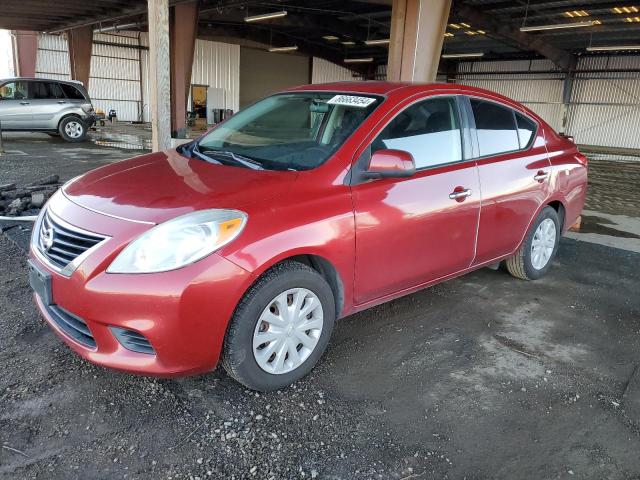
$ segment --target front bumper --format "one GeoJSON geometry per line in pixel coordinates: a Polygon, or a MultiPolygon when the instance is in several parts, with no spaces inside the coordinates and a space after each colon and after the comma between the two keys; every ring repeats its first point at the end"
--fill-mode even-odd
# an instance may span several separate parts
{"type": "Polygon", "coordinates": [[[237,303],[253,279],[249,273],[222,257],[215,254],[184,268],[168,272],[149,274],[106,274],[106,267],[126,243],[137,236],[133,231],[149,228],[139,225],[133,227],[127,221],[115,219],[82,209],[74,204],[53,201],[51,207],[56,207],[56,214],[79,227],[92,231],[99,224],[102,233],[113,237],[92,251],[69,277],[62,275],[36,255],[31,245],[30,261],[38,268],[51,276],[51,300],[55,306],[82,320],[86,325],[95,343],[93,347],[69,334],[69,330],[60,327],[60,322],[38,294],[33,294],[38,308],[53,330],[77,353],[92,363],[127,372],[166,377],[188,375],[212,370],[217,364],[227,326],[237,303]],[[153,347],[154,354],[131,351],[118,341],[111,326],[141,333],[153,347]]]}

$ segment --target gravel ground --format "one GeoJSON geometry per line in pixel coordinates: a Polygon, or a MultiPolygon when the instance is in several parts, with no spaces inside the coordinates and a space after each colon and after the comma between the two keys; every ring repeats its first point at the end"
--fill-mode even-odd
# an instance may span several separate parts
{"type": "MultiPolygon", "coordinates": [[[[326,356],[312,374],[289,389],[258,395],[241,387],[220,371],[187,379],[157,380],[109,371],[81,360],[53,334],[35,311],[27,282],[24,252],[5,236],[0,236],[0,478],[87,479],[122,478],[317,479],[536,478],[583,478],[640,479],[640,296],[640,254],[564,238],[550,276],[538,282],[520,282],[504,272],[485,269],[338,321],[326,356]]],[[[0,158],[0,177],[13,181],[47,174],[57,163],[24,171],[0,158]]],[[[63,178],[82,168],[65,158],[53,161],[71,166],[57,169],[63,178]]],[[[99,153],[83,165],[102,162],[99,153]]]]}

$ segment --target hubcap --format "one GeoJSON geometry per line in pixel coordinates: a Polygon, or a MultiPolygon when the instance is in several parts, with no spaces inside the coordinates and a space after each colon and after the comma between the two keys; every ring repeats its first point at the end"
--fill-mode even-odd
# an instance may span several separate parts
{"type": "Polygon", "coordinates": [[[79,122],[71,121],[65,125],[65,132],[69,137],[74,138],[78,138],[82,135],[83,131],[83,127],[79,122]]]}
{"type": "Polygon", "coordinates": [[[272,300],[263,311],[258,320],[253,337],[253,353],[256,361],[262,370],[272,374],[282,374],[290,372],[299,367],[309,357],[316,347],[322,332],[323,324],[323,311],[321,303],[317,296],[309,290],[302,288],[294,288],[281,293],[272,300]]]}
{"type": "Polygon", "coordinates": [[[547,218],[540,223],[534,234],[531,249],[531,259],[533,267],[537,270],[540,270],[546,266],[550,259],[555,247],[556,239],[556,226],[552,219],[547,218]]]}

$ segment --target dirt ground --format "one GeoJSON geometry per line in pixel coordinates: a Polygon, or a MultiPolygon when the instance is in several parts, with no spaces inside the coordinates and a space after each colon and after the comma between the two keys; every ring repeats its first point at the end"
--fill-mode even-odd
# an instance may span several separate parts
{"type": "MultiPolygon", "coordinates": [[[[0,478],[87,479],[121,478],[226,479],[398,479],[457,478],[541,479],[574,478],[640,479],[640,253],[573,239],[563,239],[551,273],[540,282],[520,282],[504,272],[484,269],[339,321],[326,355],[311,375],[290,388],[270,394],[256,394],[241,387],[220,370],[201,376],[175,380],[158,380],[118,373],[88,364],[66,347],[37,315],[27,283],[24,252],[6,234],[0,239],[0,478]]],[[[56,173],[67,179],[93,166],[132,154],[100,145],[85,146],[84,160],[66,157],[66,147],[43,140],[43,150],[54,150],[51,163],[24,158],[39,165],[31,170],[14,157],[0,157],[0,180],[24,182],[37,175],[56,173]]],[[[5,139],[5,148],[31,152],[31,138],[5,139]]],[[[607,198],[596,185],[593,198],[607,198]]],[[[615,169],[607,163],[602,169],[609,176],[615,169]]]]}

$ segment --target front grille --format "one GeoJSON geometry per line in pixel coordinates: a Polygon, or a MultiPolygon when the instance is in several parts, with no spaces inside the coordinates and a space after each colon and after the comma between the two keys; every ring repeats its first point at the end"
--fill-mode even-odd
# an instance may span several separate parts
{"type": "Polygon", "coordinates": [[[85,231],[67,224],[57,219],[47,211],[43,216],[38,235],[38,247],[40,251],[52,265],[58,268],[63,269],[81,255],[91,248],[95,246],[106,238],[94,233],[85,231]]]}
{"type": "Polygon", "coordinates": [[[134,352],[150,354],[155,354],[155,352],[149,341],[140,333],[135,331],[112,326],[110,328],[114,335],[124,348],[134,352]]]}
{"type": "Polygon", "coordinates": [[[79,317],[56,305],[49,305],[45,307],[50,316],[57,326],[70,337],[83,345],[92,348],[96,348],[96,343],[94,338],[86,323],[79,317]]]}

